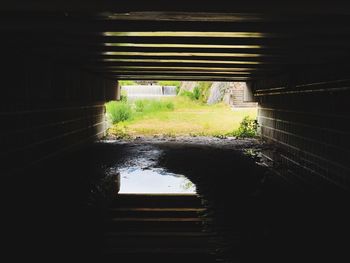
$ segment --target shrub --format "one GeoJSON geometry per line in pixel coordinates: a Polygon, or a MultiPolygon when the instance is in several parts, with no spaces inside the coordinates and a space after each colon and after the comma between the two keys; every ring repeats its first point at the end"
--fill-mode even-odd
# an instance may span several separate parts
{"type": "Polygon", "coordinates": [[[232,134],[238,137],[252,137],[256,136],[257,133],[258,123],[256,119],[253,119],[248,116],[245,116],[241,122],[239,128],[235,131],[232,134]]]}
{"type": "Polygon", "coordinates": [[[182,90],[179,94],[181,96],[187,97],[191,99],[191,100],[195,100],[195,97],[193,92],[187,91],[186,90],[182,90]]]}
{"type": "Polygon", "coordinates": [[[198,82],[198,84],[193,90],[193,92],[184,90],[181,91],[178,95],[184,96],[189,98],[193,100],[198,100],[204,103],[206,103],[207,100],[209,95],[210,88],[212,83],[210,82],[198,82]]]}
{"type": "Polygon", "coordinates": [[[195,87],[193,91],[193,99],[198,100],[199,100],[199,99],[201,95],[201,91],[199,87],[195,87]]]}
{"type": "Polygon", "coordinates": [[[119,102],[115,101],[111,101],[106,104],[106,106],[107,114],[113,124],[130,119],[132,116],[132,111],[131,107],[127,102],[121,101],[119,102]]]}
{"type": "Polygon", "coordinates": [[[210,94],[210,90],[212,83],[213,82],[199,82],[198,88],[200,89],[201,93],[199,99],[202,103],[206,103],[210,94]]]}
{"type": "Polygon", "coordinates": [[[116,139],[130,139],[132,138],[128,131],[127,125],[126,127],[123,123],[121,123],[116,125],[115,125],[108,129],[108,133],[113,135],[116,139]]]}
{"type": "Polygon", "coordinates": [[[127,102],[127,92],[124,90],[121,91],[120,100],[122,102],[127,102]]]}

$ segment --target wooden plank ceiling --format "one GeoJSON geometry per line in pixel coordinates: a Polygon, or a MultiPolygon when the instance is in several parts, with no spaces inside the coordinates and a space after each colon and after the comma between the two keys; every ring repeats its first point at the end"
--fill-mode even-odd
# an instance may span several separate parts
{"type": "Polygon", "coordinates": [[[134,8],[130,6],[110,11],[90,8],[84,11],[74,8],[69,11],[64,11],[59,8],[52,10],[43,10],[27,7],[20,10],[1,10],[2,21],[0,28],[2,35],[3,54],[8,56],[8,49],[13,53],[44,57],[63,63],[80,67],[97,74],[101,74],[113,79],[188,80],[245,81],[260,79],[270,76],[277,76],[300,67],[319,66],[347,62],[350,52],[350,26],[348,14],[339,14],[319,12],[313,14],[305,12],[293,13],[268,12],[264,9],[261,13],[233,12],[235,8],[213,12],[209,9],[205,12],[197,12],[193,9],[185,11],[163,8],[164,12],[158,8],[134,8]]]}

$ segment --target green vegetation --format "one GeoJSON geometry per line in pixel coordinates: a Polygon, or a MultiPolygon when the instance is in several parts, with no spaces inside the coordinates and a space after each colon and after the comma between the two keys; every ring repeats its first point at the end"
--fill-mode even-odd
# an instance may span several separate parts
{"type": "Polygon", "coordinates": [[[125,121],[131,118],[132,116],[132,112],[131,105],[129,104],[125,101],[115,102],[117,101],[111,101],[107,103],[106,104],[107,115],[113,124],[114,124],[118,123],[122,121],[125,121]]]}
{"type": "Polygon", "coordinates": [[[109,102],[107,105],[107,114],[115,125],[108,131],[120,138],[125,138],[128,136],[139,136],[146,135],[150,136],[157,135],[161,135],[172,138],[180,135],[201,136],[214,136],[220,138],[227,136],[250,137],[256,135],[256,126],[252,125],[251,120],[255,120],[257,113],[257,109],[241,109],[233,110],[228,106],[222,103],[211,105],[207,105],[198,100],[193,99],[186,96],[178,96],[171,98],[166,98],[159,100],[139,100],[132,102],[109,102]],[[119,104],[124,106],[115,106],[119,104]]]}
{"type": "Polygon", "coordinates": [[[118,102],[116,101],[111,101],[106,103],[106,107],[107,115],[113,125],[121,122],[130,121],[135,119],[139,119],[145,116],[165,111],[170,111],[174,110],[174,105],[172,101],[168,100],[146,100],[148,99],[138,100],[134,101],[134,103],[129,103],[126,99],[118,102]]]}
{"type": "Polygon", "coordinates": [[[194,92],[183,90],[181,90],[178,94],[179,96],[186,97],[192,100],[196,100],[196,96],[194,92]]]}
{"type": "Polygon", "coordinates": [[[257,134],[258,123],[256,119],[250,118],[249,116],[245,116],[242,121],[241,121],[238,129],[233,131],[232,134],[233,135],[235,136],[244,138],[245,137],[255,137],[257,134]]]}
{"type": "Polygon", "coordinates": [[[129,133],[128,128],[124,125],[113,125],[108,131],[109,134],[113,134],[116,138],[117,139],[131,139],[132,137],[129,133]]]}
{"type": "Polygon", "coordinates": [[[133,85],[137,85],[137,83],[135,81],[131,80],[119,80],[118,82],[120,86],[133,85]]]}
{"type": "Polygon", "coordinates": [[[197,87],[196,88],[198,87],[199,91],[200,89],[200,94],[199,99],[202,103],[206,103],[208,99],[210,93],[210,89],[212,84],[212,82],[199,82],[197,87]]]}
{"type": "Polygon", "coordinates": [[[142,113],[142,115],[147,114],[165,111],[174,110],[174,105],[172,101],[168,100],[150,100],[145,99],[141,100],[137,100],[134,102],[135,108],[135,113],[142,113]]]}
{"type": "Polygon", "coordinates": [[[199,99],[201,95],[201,91],[199,87],[195,87],[193,91],[193,99],[198,100],[199,100],[199,99]]]}
{"type": "Polygon", "coordinates": [[[180,96],[182,96],[190,98],[190,99],[199,101],[203,103],[206,103],[207,99],[208,100],[210,88],[212,83],[210,82],[198,82],[197,86],[194,88],[192,92],[191,91],[181,90],[179,93],[180,96]]]}

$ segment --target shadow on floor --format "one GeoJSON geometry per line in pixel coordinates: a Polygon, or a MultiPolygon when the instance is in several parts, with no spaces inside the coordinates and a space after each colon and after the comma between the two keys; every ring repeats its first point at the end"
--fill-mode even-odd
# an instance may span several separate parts
{"type": "MultiPolygon", "coordinates": [[[[177,143],[155,143],[148,146],[162,151],[157,164],[171,172],[186,175],[196,186],[199,194],[208,210],[207,215],[214,218],[214,224],[210,226],[221,233],[226,242],[219,253],[228,261],[253,262],[260,261],[265,262],[344,262],[350,258],[347,252],[349,235],[348,194],[332,191],[314,192],[310,191],[302,192],[296,190],[269,175],[266,169],[255,164],[254,160],[242,154],[243,145],[237,146],[237,149],[191,144],[182,145],[177,143]]],[[[117,144],[97,143],[93,147],[26,171],[22,174],[3,179],[1,186],[2,200],[2,236],[4,247],[3,258],[8,256],[13,260],[23,257],[49,261],[53,258],[59,260],[99,260],[100,256],[102,227],[105,209],[108,205],[108,195],[96,187],[99,181],[106,176],[106,169],[125,163],[132,154],[138,153],[137,148],[139,144],[117,144]]]]}

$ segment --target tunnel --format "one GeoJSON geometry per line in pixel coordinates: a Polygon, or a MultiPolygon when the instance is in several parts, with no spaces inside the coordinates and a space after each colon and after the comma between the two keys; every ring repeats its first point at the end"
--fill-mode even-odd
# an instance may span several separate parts
{"type": "MultiPolygon", "coordinates": [[[[348,262],[349,235],[348,192],[350,184],[349,122],[350,74],[348,66],[350,50],[350,12],[345,2],[295,1],[181,1],[55,1],[26,1],[14,0],[1,3],[0,119],[1,193],[2,244],[4,251],[0,257],[16,260],[21,257],[47,261],[58,260],[102,260],[96,252],[101,246],[99,231],[90,226],[102,224],[105,203],[100,199],[93,199],[100,205],[91,207],[84,199],[92,191],[85,178],[95,178],[99,172],[93,168],[92,161],[109,160],[102,150],[91,147],[95,142],[104,137],[107,128],[105,102],[120,99],[119,80],[239,81],[247,83],[245,102],[258,102],[259,137],[267,146],[261,155],[268,168],[268,182],[262,194],[256,193],[241,202],[235,202],[237,196],[231,191],[238,187],[226,183],[225,207],[239,216],[243,215],[238,224],[245,225],[248,235],[239,240],[247,245],[227,249],[237,254],[219,262],[317,262],[348,262]]],[[[174,251],[158,262],[184,261],[217,262],[204,256],[199,258],[188,255],[182,258],[174,251]]],[[[129,262],[116,253],[109,261],[129,262]]],[[[177,203],[169,197],[166,201],[143,200],[149,202],[177,203]]],[[[184,198],[181,205],[198,202],[184,198]]],[[[120,155],[117,150],[112,150],[115,157],[120,155]]]]}

